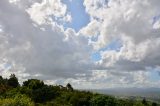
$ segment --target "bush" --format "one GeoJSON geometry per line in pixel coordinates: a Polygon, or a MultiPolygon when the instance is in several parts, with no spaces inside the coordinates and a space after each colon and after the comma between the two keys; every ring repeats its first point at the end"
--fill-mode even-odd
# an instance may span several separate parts
{"type": "Polygon", "coordinates": [[[0,106],[34,106],[34,104],[31,100],[31,99],[24,95],[17,95],[13,98],[9,98],[3,99],[0,100],[0,106]]]}
{"type": "Polygon", "coordinates": [[[110,96],[100,95],[95,95],[91,100],[91,102],[92,106],[116,106],[116,99],[110,96]]]}

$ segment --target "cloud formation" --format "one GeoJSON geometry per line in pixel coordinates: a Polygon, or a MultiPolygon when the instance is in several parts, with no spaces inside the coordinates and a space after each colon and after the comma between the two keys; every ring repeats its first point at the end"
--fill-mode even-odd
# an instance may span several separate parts
{"type": "MultiPolygon", "coordinates": [[[[160,1],[156,0],[151,1],[149,0],[143,0],[145,1],[137,0],[84,0],[84,5],[86,8],[86,12],[91,16],[91,21],[87,26],[83,28],[80,32],[92,37],[93,39],[96,34],[97,39],[91,42],[95,50],[99,51],[101,58],[97,63],[99,70],[105,70],[110,73],[116,72],[117,73],[122,73],[126,72],[128,73],[125,77],[124,82],[128,80],[132,84],[137,81],[131,81],[132,77],[134,76],[138,77],[139,75],[138,73],[143,73],[141,77],[145,79],[145,74],[149,71],[153,72],[153,70],[160,66],[160,57],[159,52],[160,48],[160,29],[159,25],[160,15],[159,9],[160,1]],[[107,49],[108,45],[112,44],[115,40],[121,43],[118,48],[111,49],[107,49]],[[130,73],[135,73],[133,72],[137,73],[131,77],[127,78],[127,76],[130,76],[130,73]],[[98,30],[91,31],[96,28],[98,30]]],[[[148,85],[155,85],[147,77],[148,85]]],[[[144,80],[140,80],[142,85],[146,86],[144,80]]],[[[114,75],[118,77],[120,75],[114,75]]],[[[115,81],[115,83],[117,82],[119,81],[115,81]]],[[[139,86],[140,84],[136,85],[139,86]]],[[[115,79],[117,78],[112,78],[115,79]]]]}
{"type": "Polygon", "coordinates": [[[52,23],[54,22],[52,21],[59,21],[70,22],[71,20],[71,16],[70,16],[68,12],[67,14],[67,8],[65,4],[61,3],[61,1],[59,0],[44,0],[40,3],[35,3],[30,7],[32,8],[27,9],[27,11],[30,15],[31,19],[37,23],[38,24],[44,24],[49,23],[47,24],[52,23]]]}
{"type": "Polygon", "coordinates": [[[65,4],[60,0],[1,0],[0,3],[0,74],[7,76],[11,73],[15,72],[22,81],[27,78],[36,77],[42,79],[49,83],[62,83],[72,82],[76,87],[87,88],[95,87],[96,88],[117,87],[117,86],[132,87],[137,86],[141,87],[148,86],[155,86],[156,83],[152,82],[149,78],[151,72],[158,71],[160,64],[160,56],[159,52],[160,48],[160,4],[159,0],[115,0],[84,0],[85,11],[90,15],[90,22],[76,33],[74,29],[70,28],[64,28],[63,23],[71,22],[72,18],[71,13],[67,9],[67,4],[65,4]],[[95,52],[99,53],[101,58],[97,61],[94,61],[90,56],[95,52]],[[118,46],[114,47],[115,46],[118,41],[118,46]]]}
{"type": "MultiPolygon", "coordinates": [[[[158,23],[159,23],[160,18],[158,17],[160,14],[159,9],[160,11],[160,7],[158,6],[160,3],[158,0],[151,1],[149,0],[142,1],[138,0],[109,0],[108,2],[105,0],[96,0],[98,1],[92,0],[84,0],[84,4],[86,7],[86,11],[90,14],[91,18],[91,20],[90,24],[94,22],[95,22],[95,20],[99,22],[97,25],[100,27],[98,31],[99,35],[97,41],[93,43],[93,45],[96,49],[100,49],[105,47],[114,40],[117,39],[121,41],[121,46],[119,51],[113,50],[101,51],[102,59],[99,63],[107,66],[106,67],[110,66],[114,68],[125,70],[145,70],[146,67],[153,67],[153,68],[160,65],[159,59],[160,55],[158,55],[159,48],[160,46],[159,41],[160,43],[160,28],[158,23]],[[99,13],[101,14],[96,14],[99,13]]],[[[86,30],[91,30],[93,29],[95,25],[92,26],[84,28],[86,30]]],[[[88,35],[94,35],[89,33],[88,33],[88,35]]]]}
{"type": "MultiPolygon", "coordinates": [[[[59,25],[55,24],[43,25],[39,26],[34,23],[35,20],[32,21],[30,18],[30,14],[15,5],[11,4],[5,0],[1,0],[0,7],[0,23],[2,27],[0,37],[1,42],[0,43],[0,57],[3,67],[9,67],[8,73],[16,71],[17,75],[19,71],[20,77],[26,73],[26,77],[33,76],[38,76],[42,79],[66,78],[75,78],[79,74],[83,74],[83,73],[87,74],[90,69],[91,64],[90,57],[90,51],[91,47],[87,45],[89,41],[82,36],[76,34],[73,29],[68,29],[64,31],[59,25]]],[[[1,70],[1,75],[7,71],[5,70],[1,70]]],[[[4,69],[6,68],[1,68],[4,69]]]]}

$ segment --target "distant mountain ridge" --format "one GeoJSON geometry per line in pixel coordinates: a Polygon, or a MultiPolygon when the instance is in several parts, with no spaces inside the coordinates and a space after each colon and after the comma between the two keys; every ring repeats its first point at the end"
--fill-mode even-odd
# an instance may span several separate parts
{"type": "Polygon", "coordinates": [[[105,89],[93,89],[90,91],[98,92],[99,93],[112,95],[117,96],[143,96],[141,97],[145,96],[144,97],[154,96],[152,95],[156,96],[160,96],[160,88],[109,88],[105,89]]]}
{"type": "Polygon", "coordinates": [[[160,100],[160,88],[110,88],[106,89],[93,89],[90,91],[96,92],[102,94],[112,95],[116,97],[127,98],[139,98],[141,99],[146,98],[152,101],[154,101],[159,102],[160,100]]]}

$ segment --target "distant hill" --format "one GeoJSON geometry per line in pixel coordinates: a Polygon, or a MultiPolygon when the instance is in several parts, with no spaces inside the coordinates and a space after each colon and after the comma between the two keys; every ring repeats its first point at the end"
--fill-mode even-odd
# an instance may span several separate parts
{"type": "Polygon", "coordinates": [[[151,97],[155,96],[159,97],[160,95],[160,88],[112,88],[108,89],[94,89],[90,91],[92,91],[104,94],[108,94],[118,96],[136,96],[147,97],[151,97]]]}
{"type": "Polygon", "coordinates": [[[121,98],[131,97],[135,97],[146,98],[157,101],[160,101],[160,88],[112,88],[108,89],[94,89],[94,90],[92,89],[91,91],[103,94],[113,95],[117,97],[123,97],[121,98]]]}

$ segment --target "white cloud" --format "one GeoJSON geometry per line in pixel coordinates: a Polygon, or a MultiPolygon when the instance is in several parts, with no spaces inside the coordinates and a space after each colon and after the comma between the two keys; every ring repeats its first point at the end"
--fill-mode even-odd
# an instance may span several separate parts
{"type": "Polygon", "coordinates": [[[139,1],[131,0],[110,0],[107,5],[103,0],[94,1],[96,0],[85,0],[84,3],[84,4],[86,7],[86,11],[90,14],[92,18],[100,20],[102,28],[101,27],[100,35],[98,40],[97,45],[99,45],[99,48],[103,47],[115,37],[122,36],[122,35],[127,36],[133,38],[134,42],[138,43],[150,38],[151,38],[150,34],[153,37],[157,37],[159,33],[155,33],[155,30],[153,30],[152,25],[153,17],[159,14],[159,6],[158,8],[159,2],[155,1],[157,0],[151,1],[147,0],[143,1],[137,0],[139,1]],[[102,6],[97,6],[97,5],[101,5],[102,6]]]}
{"type": "Polygon", "coordinates": [[[33,77],[43,79],[47,82],[58,83],[62,84],[70,82],[78,88],[90,88],[94,86],[95,88],[118,87],[122,86],[127,87],[132,87],[136,86],[140,87],[145,86],[154,86],[157,84],[150,81],[148,72],[160,66],[160,56],[159,52],[160,48],[159,11],[160,0],[143,0],[145,1],[137,0],[111,0],[108,2],[105,0],[84,0],[84,6],[86,7],[86,11],[90,16],[90,23],[84,27],[77,33],[72,28],[63,29],[63,23],[69,22],[73,19],[67,9],[67,5],[62,3],[61,0],[15,0],[9,3],[7,0],[1,0],[0,3],[0,74],[7,76],[11,73],[16,73],[20,80],[22,81],[27,78],[33,77]],[[121,45],[118,50],[116,49],[104,49],[116,39],[120,40],[121,45]],[[99,61],[95,62],[91,59],[91,54],[96,51],[100,52],[101,58],[99,61]],[[151,68],[151,70],[146,69],[151,68]]]}
{"type": "MultiPolygon", "coordinates": [[[[86,29],[89,31],[96,33],[98,33],[98,39],[92,43],[95,50],[99,50],[102,58],[97,63],[99,71],[102,70],[114,71],[117,73],[129,72],[128,73],[125,77],[121,79],[124,83],[126,80],[126,76],[130,76],[130,73],[135,73],[135,75],[131,75],[134,80],[128,82],[132,83],[136,83],[140,85],[144,83],[143,81],[149,81],[143,86],[151,85],[155,85],[150,83],[149,78],[141,76],[148,72],[147,68],[149,67],[153,70],[155,68],[160,66],[160,55],[158,54],[160,49],[160,39],[159,20],[160,0],[152,0],[154,1],[146,0],[143,1],[139,0],[108,0],[108,2],[105,0],[85,0],[84,5],[86,8],[86,12],[91,16],[91,21],[87,26],[83,28],[84,30],[80,30],[84,33],[86,33],[86,29]],[[121,41],[121,45],[119,50],[113,49],[109,50],[105,50],[106,47],[115,40],[117,39],[121,41]],[[92,23],[95,23],[95,19],[100,25],[100,29],[92,31],[95,27],[92,23]]],[[[132,79],[131,76],[127,79],[132,79]]],[[[114,81],[115,83],[119,81],[114,81]]]]}
{"type": "Polygon", "coordinates": [[[154,29],[160,29],[160,20],[158,21],[156,21],[153,26],[154,29]]]}
{"type": "MultiPolygon", "coordinates": [[[[140,69],[136,69],[139,67],[135,67],[135,70],[141,70],[142,67],[145,70],[146,67],[155,67],[160,64],[154,63],[154,62],[155,57],[159,58],[159,55],[157,55],[158,50],[160,45],[159,44],[160,32],[158,28],[158,23],[159,23],[158,19],[153,25],[154,17],[159,15],[160,13],[159,14],[160,7],[157,5],[160,5],[160,2],[157,0],[152,1],[148,0],[143,1],[139,0],[111,0],[107,2],[103,0],[96,1],[94,0],[85,0],[84,5],[86,6],[86,10],[90,15],[93,20],[91,20],[90,25],[94,21],[96,20],[95,19],[100,22],[101,26],[100,30],[97,30],[99,34],[98,39],[94,44],[93,42],[93,46],[100,49],[105,47],[115,39],[120,39],[122,44],[122,46],[119,51],[113,50],[102,51],[102,59],[100,62],[108,67],[108,65],[112,65],[113,69],[117,67],[117,65],[128,71],[130,70],[129,66],[125,69],[127,60],[131,65],[138,64],[135,66],[139,66],[140,69]],[[148,62],[152,60],[153,63],[148,62]],[[150,56],[150,59],[146,58],[150,56]],[[96,14],[99,13],[101,14],[96,14]]],[[[90,26],[88,30],[94,28],[94,26],[90,26]]]]}
{"type": "Polygon", "coordinates": [[[92,21],[86,26],[79,31],[79,33],[80,33],[86,36],[94,36],[98,35],[98,31],[100,30],[100,22],[96,21],[98,20],[94,20],[92,21]]]}
{"type": "MultiPolygon", "coordinates": [[[[35,26],[33,22],[30,18],[26,11],[12,4],[5,0],[1,0],[0,5],[0,23],[3,28],[3,32],[0,33],[0,40],[3,42],[0,42],[0,60],[7,60],[4,62],[2,61],[2,66],[4,67],[5,64],[8,64],[11,68],[7,73],[9,74],[13,72],[17,74],[20,79],[24,78],[33,77],[37,77],[46,80],[58,78],[75,78],[79,74],[83,74],[83,73],[87,74],[91,68],[92,64],[90,60],[90,51],[91,47],[88,44],[88,40],[82,36],[76,34],[73,29],[67,29],[65,32],[62,27],[56,24],[47,25],[35,26]],[[44,30],[41,29],[44,28],[44,30]]],[[[1,74],[7,71],[3,68],[1,74]]],[[[57,14],[58,16],[62,14],[57,14]]]]}
{"type": "Polygon", "coordinates": [[[32,8],[27,9],[27,11],[30,15],[31,19],[37,23],[37,24],[42,25],[40,24],[45,24],[52,23],[52,21],[54,22],[58,20],[64,21],[65,22],[69,22],[71,21],[71,17],[69,13],[67,13],[67,6],[64,4],[59,0],[44,0],[40,3],[35,3],[30,7],[32,8]]]}

